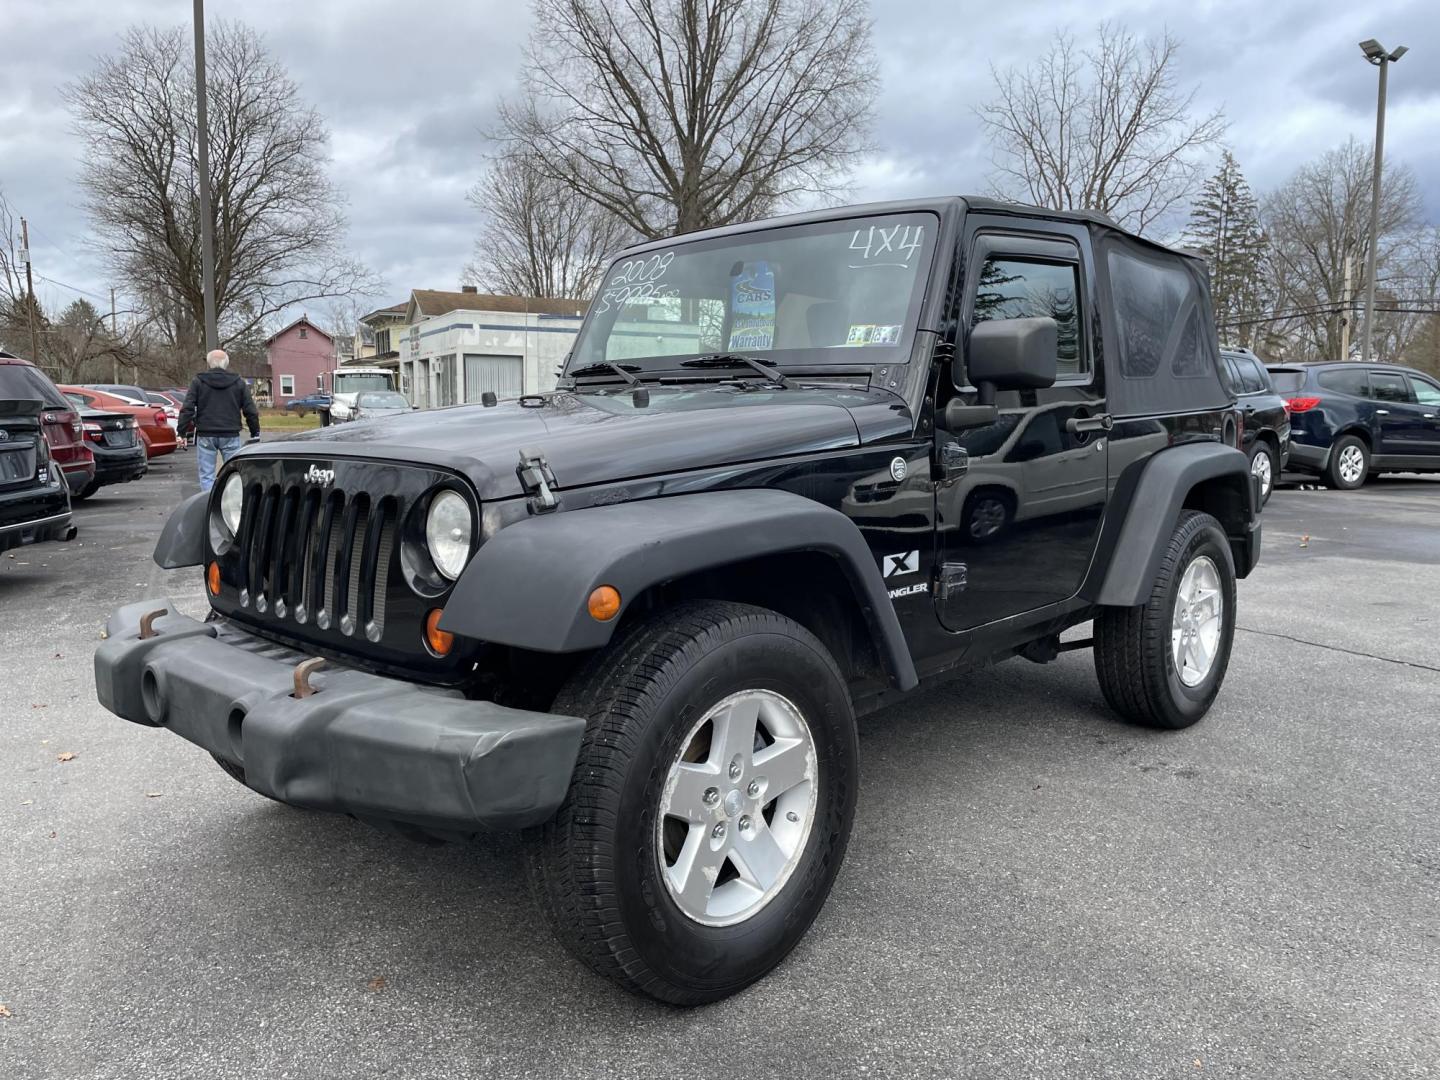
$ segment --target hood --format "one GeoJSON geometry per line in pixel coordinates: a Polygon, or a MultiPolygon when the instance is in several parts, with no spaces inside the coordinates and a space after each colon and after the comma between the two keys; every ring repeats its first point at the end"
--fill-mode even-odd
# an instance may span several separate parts
{"type": "Polygon", "coordinates": [[[543,453],[561,491],[599,483],[858,446],[863,432],[909,433],[911,424],[905,403],[890,393],[845,387],[744,390],[729,384],[649,388],[649,405],[636,405],[628,390],[564,392],[491,406],[470,405],[400,414],[378,422],[326,427],[291,440],[245,449],[244,454],[410,460],[456,469],[470,477],[483,500],[522,494],[516,470],[521,451],[543,453]]]}
{"type": "Polygon", "coordinates": [[[208,369],[197,376],[200,380],[213,389],[223,389],[241,381],[241,377],[225,369],[208,369]]]}

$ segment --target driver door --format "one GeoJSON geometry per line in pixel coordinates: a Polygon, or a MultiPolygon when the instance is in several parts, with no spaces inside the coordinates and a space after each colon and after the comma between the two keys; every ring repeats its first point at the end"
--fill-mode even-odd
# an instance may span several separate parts
{"type": "MultiPolygon", "coordinates": [[[[943,408],[937,408],[936,454],[940,477],[936,486],[939,558],[935,598],[939,619],[948,630],[965,631],[1062,602],[1077,594],[1093,555],[1107,495],[1108,437],[1101,425],[1106,405],[1093,348],[1095,319],[1088,275],[1089,240],[1083,229],[1055,226],[1057,235],[1043,237],[987,228],[982,217],[969,235],[961,322],[965,332],[985,320],[1049,316],[1058,323],[1057,380],[1053,387],[997,393],[998,421],[986,427],[959,432],[944,430],[943,408]]],[[[977,392],[967,381],[958,349],[953,371],[942,377],[966,403],[975,404],[977,392]]]]}

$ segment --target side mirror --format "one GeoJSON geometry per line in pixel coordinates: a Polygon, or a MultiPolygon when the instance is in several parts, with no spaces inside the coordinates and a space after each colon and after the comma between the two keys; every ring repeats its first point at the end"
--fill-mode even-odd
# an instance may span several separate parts
{"type": "Polygon", "coordinates": [[[991,404],[997,390],[1035,389],[1052,386],[1057,378],[1058,324],[1050,316],[983,321],[971,330],[966,353],[966,367],[969,380],[978,390],[980,404],[991,404]]]}

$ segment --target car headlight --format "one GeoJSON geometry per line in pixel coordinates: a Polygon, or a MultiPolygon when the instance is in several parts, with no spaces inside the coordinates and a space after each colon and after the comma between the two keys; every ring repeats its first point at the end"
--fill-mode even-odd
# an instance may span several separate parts
{"type": "Polygon", "coordinates": [[[220,514],[223,524],[233,537],[238,534],[243,508],[243,483],[238,473],[232,473],[226,480],[222,488],[220,500],[220,514]]]}
{"type": "Polygon", "coordinates": [[[432,499],[427,515],[425,532],[428,550],[437,569],[449,580],[456,580],[464,568],[470,554],[470,543],[474,519],[469,505],[463,496],[452,490],[443,490],[432,499]]]}

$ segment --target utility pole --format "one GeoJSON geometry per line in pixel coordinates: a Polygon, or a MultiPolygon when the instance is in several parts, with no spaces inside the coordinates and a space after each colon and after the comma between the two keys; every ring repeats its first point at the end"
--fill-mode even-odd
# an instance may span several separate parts
{"type": "Polygon", "coordinates": [[[1369,63],[1379,67],[1379,78],[1371,208],[1371,222],[1367,261],[1367,284],[1364,333],[1362,340],[1362,362],[1370,362],[1373,355],[1374,317],[1374,302],[1379,226],[1383,148],[1388,66],[1402,57],[1409,50],[1404,45],[1388,53],[1374,38],[1359,43],[1369,63]]]}
{"type": "Polygon", "coordinates": [[[119,362],[115,344],[118,339],[116,312],[115,290],[112,286],[110,293],[112,348],[112,382],[119,384],[119,362]]]}
{"type": "Polygon", "coordinates": [[[30,248],[28,237],[28,223],[23,216],[21,220],[22,232],[22,246],[21,257],[25,265],[29,324],[31,344],[31,362],[39,365],[41,360],[38,347],[36,319],[38,306],[34,294],[30,248]]]}
{"type": "Polygon", "coordinates": [[[1349,252],[1348,243],[1343,262],[1343,277],[1342,298],[1343,308],[1341,324],[1341,353],[1339,359],[1343,361],[1349,360],[1351,324],[1354,312],[1352,289],[1352,258],[1349,252]]]}
{"type": "Polygon", "coordinates": [[[215,276],[213,230],[208,152],[207,89],[206,85],[203,0],[194,0],[194,24],[195,68],[197,95],[197,133],[202,253],[202,275],[205,347],[207,351],[218,348],[218,334],[216,322],[215,276]]]}

